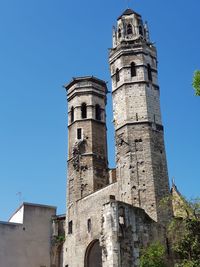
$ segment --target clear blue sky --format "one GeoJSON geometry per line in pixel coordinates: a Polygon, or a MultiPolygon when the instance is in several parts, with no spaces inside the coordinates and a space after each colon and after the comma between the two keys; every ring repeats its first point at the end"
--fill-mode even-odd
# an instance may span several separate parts
{"type": "MultiPolygon", "coordinates": [[[[70,80],[73,76],[94,75],[108,82],[109,91],[111,87],[108,60],[108,49],[112,44],[112,26],[116,23],[116,19],[127,7],[126,0],[0,0],[0,180],[0,220],[6,220],[17,207],[20,201],[48,204],[58,206],[58,213],[65,213],[66,175],[67,145],[67,109],[66,96],[62,85],[70,80]],[[22,192],[21,201],[16,192],[22,192]]],[[[200,144],[200,98],[194,96],[191,84],[193,71],[200,68],[200,54],[199,50],[200,39],[199,0],[135,0],[130,2],[130,7],[142,15],[149,23],[151,38],[156,44],[158,50],[159,70],[159,80],[161,91],[161,103],[170,178],[175,177],[178,187],[183,194],[189,198],[200,195],[200,168],[199,164],[200,144]]],[[[113,133],[111,125],[112,119],[110,96],[108,106],[109,156],[110,166],[114,167],[114,150],[113,133]]]]}

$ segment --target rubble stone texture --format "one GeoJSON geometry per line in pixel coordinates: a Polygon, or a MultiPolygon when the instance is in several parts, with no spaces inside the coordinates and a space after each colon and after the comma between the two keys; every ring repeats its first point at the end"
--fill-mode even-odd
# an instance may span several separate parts
{"type": "Polygon", "coordinates": [[[143,24],[141,16],[128,8],[117,20],[117,28],[113,30],[113,47],[110,51],[109,58],[112,82],[113,105],[116,146],[116,170],[108,170],[105,111],[107,87],[105,82],[92,76],[75,78],[66,87],[68,102],[68,188],[66,226],[66,239],[63,250],[63,266],[68,267],[132,267],[139,266],[140,250],[154,240],[159,240],[165,244],[164,227],[171,217],[171,205],[168,209],[162,207],[160,202],[170,194],[164,141],[159,99],[160,91],[157,80],[157,55],[155,46],[151,43],[147,24],[143,24]]]}

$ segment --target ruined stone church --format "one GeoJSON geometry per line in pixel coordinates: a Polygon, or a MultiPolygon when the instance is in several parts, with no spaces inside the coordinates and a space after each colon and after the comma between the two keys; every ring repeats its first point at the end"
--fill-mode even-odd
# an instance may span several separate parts
{"type": "Polygon", "coordinates": [[[161,118],[160,103],[160,90],[157,79],[157,55],[156,48],[151,41],[147,23],[143,23],[141,16],[132,10],[128,8],[117,20],[117,25],[113,29],[113,45],[109,53],[109,59],[112,84],[113,108],[114,117],[116,161],[116,169],[109,169],[108,164],[107,146],[106,107],[106,96],[108,92],[106,82],[93,76],[81,77],[74,78],[70,83],[65,85],[68,103],[68,151],[67,210],[66,215],[56,215],[56,208],[43,205],[24,203],[13,215],[9,222],[0,222],[0,267],[7,267],[122,267],[139,267],[140,250],[145,247],[154,240],[159,240],[168,246],[165,237],[164,230],[172,215],[173,210],[171,205],[164,209],[160,204],[161,200],[170,194],[164,139],[164,132],[161,118]]]}

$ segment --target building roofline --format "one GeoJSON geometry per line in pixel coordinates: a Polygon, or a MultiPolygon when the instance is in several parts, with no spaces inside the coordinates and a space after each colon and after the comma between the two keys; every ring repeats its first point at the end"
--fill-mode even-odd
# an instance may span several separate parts
{"type": "Polygon", "coordinates": [[[42,207],[46,208],[57,209],[57,207],[55,206],[42,204],[32,203],[27,202],[23,202],[23,204],[21,205],[28,206],[42,207]]]}
{"type": "Polygon", "coordinates": [[[66,214],[63,214],[59,215],[54,215],[52,218],[52,219],[57,220],[62,220],[66,219],[66,214]]]}
{"type": "Polygon", "coordinates": [[[63,87],[67,90],[71,88],[71,86],[72,86],[77,83],[81,81],[92,81],[104,86],[107,88],[107,83],[104,81],[93,76],[84,76],[82,77],[77,77],[73,78],[73,80],[67,84],[66,83],[63,87]]]}
{"type": "Polygon", "coordinates": [[[173,189],[180,197],[185,199],[178,189],[175,183],[173,181],[172,186],[170,191],[171,191],[172,194],[173,189]]]}
{"type": "Polygon", "coordinates": [[[57,210],[57,207],[55,206],[45,205],[41,204],[37,204],[33,203],[23,202],[11,215],[8,220],[8,223],[14,215],[23,207],[27,206],[38,207],[48,208],[52,209],[57,210]]]}
{"type": "Polygon", "coordinates": [[[139,17],[141,17],[141,15],[137,13],[133,10],[129,8],[127,9],[123,12],[121,16],[119,16],[117,20],[119,20],[124,16],[128,16],[134,14],[138,16],[139,17]]]}

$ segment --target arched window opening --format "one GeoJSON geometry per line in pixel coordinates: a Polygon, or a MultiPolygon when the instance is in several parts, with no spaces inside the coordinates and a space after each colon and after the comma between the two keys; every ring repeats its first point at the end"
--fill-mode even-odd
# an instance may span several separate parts
{"type": "Polygon", "coordinates": [[[131,77],[137,76],[136,75],[136,67],[134,62],[132,62],[131,65],[131,77]]]}
{"type": "Polygon", "coordinates": [[[143,36],[143,28],[140,24],[139,29],[139,34],[143,36]]]}
{"type": "Polygon", "coordinates": [[[133,34],[132,26],[133,25],[129,24],[127,26],[127,34],[133,34]]]}
{"type": "Polygon", "coordinates": [[[100,105],[96,104],[98,105],[95,105],[95,119],[100,121],[101,119],[101,110],[100,105]]]}
{"type": "Polygon", "coordinates": [[[119,27],[118,32],[118,38],[121,38],[121,29],[119,27]]]}
{"type": "Polygon", "coordinates": [[[95,241],[91,242],[86,251],[85,258],[85,262],[84,267],[102,267],[102,250],[100,246],[99,240],[93,240],[95,241]]]}
{"type": "Polygon", "coordinates": [[[152,81],[152,72],[150,64],[147,65],[148,79],[150,81],[152,81]]]}
{"type": "Polygon", "coordinates": [[[88,118],[87,117],[87,107],[86,103],[83,103],[81,106],[81,115],[82,119],[88,118]]]}
{"type": "Polygon", "coordinates": [[[74,107],[72,105],[71,110],[71,123],[74,122],[74,107]]]}
{"type": "Polygon", "coordinates": [[[119,69],[117,67],[116,72],[116,82],[119,82],[120,80],[119,69]]]}

